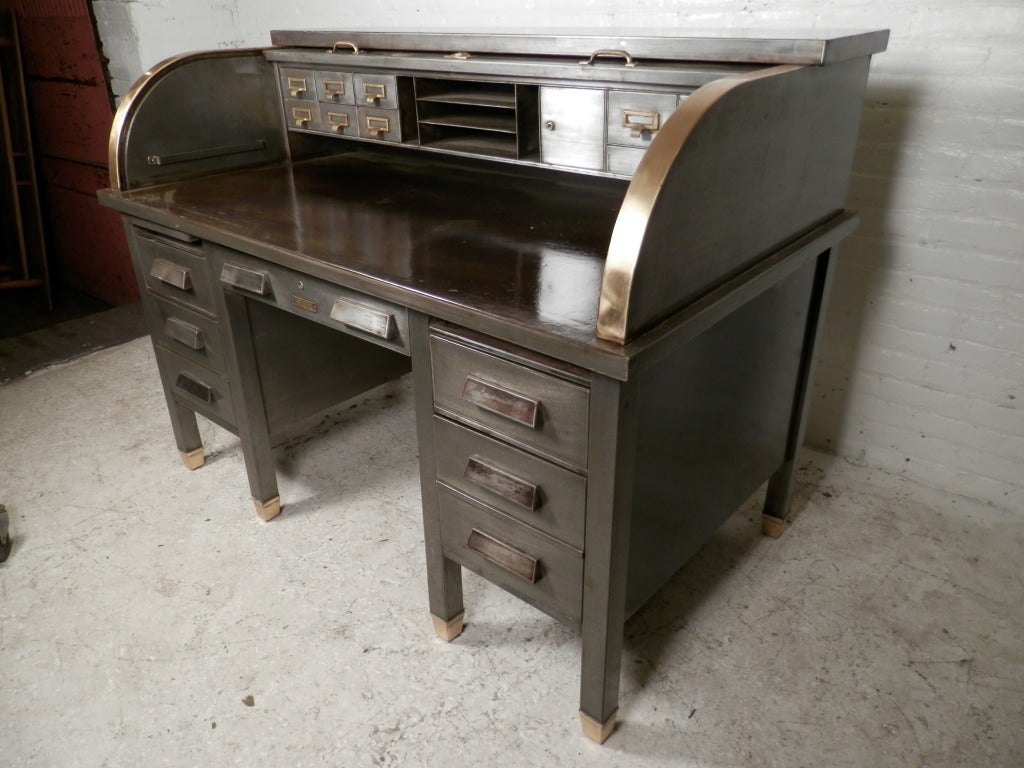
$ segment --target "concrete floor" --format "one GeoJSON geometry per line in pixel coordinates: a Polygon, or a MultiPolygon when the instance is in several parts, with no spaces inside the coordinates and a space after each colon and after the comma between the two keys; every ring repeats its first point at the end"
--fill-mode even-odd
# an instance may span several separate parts
{"type": "Polygon", "coordinates": [[[450,646],[437,639],[427,616],[411,396],[407,381],[388,385],[318,421],[277,451],[285,513],[272,523],[260,523],[250,505],[237,439],[203,421],[208,465],[190,474],[178,463],[148,340],[139,340],[0,386],[0,500],[10,509],[15,548],[0,572],[0,766],[546,766],[1024,766],[1024,518],[818,454],[806,453],[793,524],[779,541],[761,537],[756,497],[627,625],[619,729],[602,748],[582,738],[577,721],[579,641],[577,634],[471,574],[465,576],[468,627],[450,646]]]}

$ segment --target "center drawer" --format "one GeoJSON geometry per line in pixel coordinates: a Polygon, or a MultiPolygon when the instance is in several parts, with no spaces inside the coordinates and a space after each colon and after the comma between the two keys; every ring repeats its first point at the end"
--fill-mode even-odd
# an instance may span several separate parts
{"type": "Polygon", "coordinates": [[[438,336],[430,336],[434,406],[441,413],[494,435],[506,441],[585,470],[587,452],[589,389],[438,336]]]}

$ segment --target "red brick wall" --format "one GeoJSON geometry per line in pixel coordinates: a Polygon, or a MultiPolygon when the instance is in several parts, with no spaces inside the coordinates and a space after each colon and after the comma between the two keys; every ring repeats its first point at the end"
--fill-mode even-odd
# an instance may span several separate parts
{"type": "Polygon", "coordinates": [[[52,278],[112,304],[126,304],[139,298],[119,217],[98,205],[95,191],[107,184],[107,141],[113,117],[113,108],[92,19],[87,0],[0,0],[0,7],[16,11],[25,71],[52,278]]]}

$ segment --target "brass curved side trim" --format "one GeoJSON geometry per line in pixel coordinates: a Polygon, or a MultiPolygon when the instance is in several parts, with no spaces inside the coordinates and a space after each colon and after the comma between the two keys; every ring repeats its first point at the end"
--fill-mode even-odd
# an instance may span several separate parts
{"type": "Polygon", "coordinates": [[[221,49],[193,52],[177,55],[161,61],[143,74],[123,97],[114,117],[108,142],[108,169],[111,187],[120,190],[127,189],[127,180],[124,176],[124,164],[122,160],[122,153],[127,150],[124,144],[126,138],[125,133],[138,106],[146,95],[158,81],[174,69],[197,60],[248,55],[262,55],[264,49],[252,48],[242,49],[221,49]]]}
{"type": "Polygon", "coordinates": [[[777,76],[803,68],[798,65],[782,65],[752,72],[746,75],[715,80],[697,89],[672,113],[655,135],[641,160],[627,191],[612,233],[602,280],[597,327],[597,338],[623,344],[628,341],[628,322],[631,291],[647,225],[664,184],[676,158],[697,126],[719,101],[732,91],[759,79],[777,76]]]}

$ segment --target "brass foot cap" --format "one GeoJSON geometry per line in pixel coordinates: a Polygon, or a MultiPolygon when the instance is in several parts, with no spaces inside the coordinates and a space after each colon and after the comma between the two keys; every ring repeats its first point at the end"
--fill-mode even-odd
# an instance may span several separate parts
{"type": "Polygon", "coordinates": [[[281,511],[280,497],[278,496],[266,502],[262,502],[253,498],[254,505],[258,515],[262,520],[267,521],[271,520],[279,515],[281,511]]]}
{"type": "Polygon", "coordinates": [[[204,448],[202,447],[187,452],[183,451],[179,452],[182,460],[186,468],[190,470],[194,470],[203,466],[205,462],[204,448]]]}
{"type": "Polygon", "coordinates": [[[432,614],[431,615],[435,630],[438,636],[447,642],[451,642],[463,631],[464,625],[464,611],[450,620],[444,620],[432,614]]]}
{"type": "Polygon", "coordinates": [[[615,729],[617,710],[609,718],[606,722],[601,723],[591,717],[582,711],[579,712],[582,731],[586,737],[599,744],[603,744],[615,729]]]}
{"type": "Polygon", "coordinates": [[[763,514],[762,519],[762,533],[773,538],[779,538],[784,531],[786,523],[785,520],[767,514],[763,514]]]}

